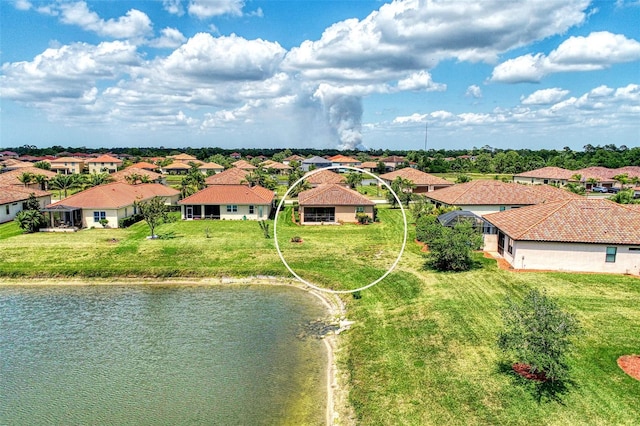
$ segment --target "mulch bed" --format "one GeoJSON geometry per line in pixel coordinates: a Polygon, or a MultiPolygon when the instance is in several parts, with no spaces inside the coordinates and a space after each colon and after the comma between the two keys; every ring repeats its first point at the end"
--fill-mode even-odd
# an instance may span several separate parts
{"type": "Polygon", "coordinates": [[[617,363],[620,368],[627,374],[637,380],[640,380],[640,355],[623,355],[618,358],[617,363]]]}
{"type": "Polygon", "coordinates": [[[420,241],[416,239],[417,240],[414,240],[417,245],[421,246],[421,252],[427,252],[429,251],[428,246],[427,244],[420,241]]]}
{"type": "Polygon", "coordinates": [[[522,377],[526,379],[535,381],[540,382],[544,382],[548,380],[544,372],[534,373],[530,372],[530,366],[526,364],[520,363],[516,363],[512,365],[512,370],[522,377]]]}

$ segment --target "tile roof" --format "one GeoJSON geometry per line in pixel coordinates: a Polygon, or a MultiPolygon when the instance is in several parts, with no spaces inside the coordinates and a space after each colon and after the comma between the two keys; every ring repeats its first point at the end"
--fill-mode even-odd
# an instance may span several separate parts
{"type": "Polygon", "coordinates": [[[390,182],[399,177],[410,180],[416,185],[446,185],[451,186],[453,183],[444,179],[418,170],[408,167],[380,175],[380,178],[390,182]]]}
{"type": "Polygon", "coordinates": [[[163,166],[162,169],[169,170],[187,170],[191,169],[191,166],[181,162],[174,162],[166,166],[163,166]]]}
{"type": "Polygon", "coordinates": [[[183,153],[169,157],[172,158],[175,160],[183,161],[187,162],[195,160],[197,160],[197,158],[191,155],[184,153],[183,153]]]}
{"type": "Polygon", "coordinates": [[[64,156],[66,157],[61,157],[50,160],[49,161],[53,166],[53,164],[62,163],[83,163],[86,161],[83,159],[74,157],[64,156]]]}
{"type": "Polygon", "coordinates": [[[344,175],[341,175],[331,170],[321,170],[319,171],[314,171],[310,172],[305,175],[305,181],[312,185],[331,184],[342,184],[346,183],[346,179],[344,175]]]}
{"type": "Polygon", "coordinates": [[[224,166],[218,164],[213,162],[207,162],[209,163],[205,163],[199,166],[199,169],[210,170],[224,170],[224,166]]]}
{"type": "Polygon", "coordinates": [[[363,168],[373,169],[377,168],[378,164],[377,162],[371,161],[366,161],[368,162],[363,162],[360,167],[363,168]]]}
{"type": "Polygon", "coordinates": [[[5,204],[17,202],[27,200],[32,193],[37,197],[49,196],[52,193],[44,191],[38,189],[26,188],[23,186],[6,185],[8,186],[0,186],[0,204],[5,204]]]}
{"type": "Polygon", "coordinates": [[[305,159],[305,158],[299,155],[294,154],[284,159],[284,161],[297,161],[299,162],[305,159]]]}
{"type": "Polygon", "coordinates": [[[348,163],[357,164],[362,162],[358,160],[344,155],[339,154],[328,158],[331,162],[336,163],[348,163]]]}
{"type": "Polygon", "coordinates": [[[399,156],[390,156],[388,157],[382,158],[378,161],[381,161],[385,163],[402,163],[406,161],[405,157],[399,156]]]}
{"type": "Polygon", "coordinates": [[[178,204],[199,204],[206,205],[231,204],[254,205],[266,205],[271,204],[275,196],[274,192],[260,186],[251,187],[244,185],[212,185],[178,202],[178,204]]]}
{"type": "Polygon", "coordinates": [[[348,205],[364,206],[365,205],[374,205],[375,203],[356,191],[337,184],[325,184],[309,190],[301,192],[298,196],[299,205],[304,206],[325,206],[348,205]]]}
{"type": "Polygon", "coordinates": [[[245,160],[239,160],[233,163],[232,162],[232,166],[237,168],[239,169],[248,170],[252,170],[258,168],[245,160]]]}
{"type": "Polygon", "coordinates": [[[477,180],[440,189],[425,194],[427,198],[451,205],[531,205],[559,199],[584,198],[578,195],[565,190],[546,185],[525,185],[514,183],[507,183],[497,180],[477,180]]]}
{"type": "Polygon", "coordinates": [[[96,158],[87,160],[86,163],[117,163],[121,164],[122,160],[106,154],[105,154],[96,158]]]}
{"type": "Polygon", "coordinates": [[[133,204],[137,199],[142,200],[146,200],[158,196],[163,196],[165,197],[178,195],[180,191],[160,184],[147,184],[131,185],[121,182],[115,182],[93,187],[70,196],[56,203],[49,205],[62,205],[80,208],[100,208],[111,209],[125,207],[133,204]]]}
{"type": "Polygon", "coordinates": [[[0,185],[24,185],[17,178],[26,172],[31,173],[35,175],[42,175],[48,178],[56,177],[56,173],[48,170],[45,170],[31,166],[5,172],[0,174],[0,185]]]}
{"type": "Polygon", "coordinates": [[[124,182],[129,183],[126,181],[126,177],[132,175],[137,174],[141,176],[147,176],[149,180],[154,181],[162,179],[162,175],[158,173],[144,169],[139,168],[131,166],[123,170],[114,173],[110,175],[115,181],[124,182]]]}
{"type": "Polygon", "coordinates": [[[285,164],[271,160],[266,160],[260,164],[263,168],[281,170],[290,170],[293,169],[289,166],[285,164]]]}
{"type": "Polygon", "coordinates": [[[536,178],[541,179],[573,180],[572,177],[577,174],[579,174],[579,172],[558,167],[549,166],[521,173],[514,175],[514,177],[536,178]]]}
{"type": "Polygon", "coordinates": [[[484,215],[483,218],[494,225],[515,240],[584,243],[619,244],[627,244],[640,245],[640,212],[605,199],[571,199],[557,201],[484,215]]]}
{"type": "Polygon", "coordinates": [[[229,185],[246,184],[246,176],[249,172],[245,170],[236,168],[230,168],[220,173],[210,176],[205,179],[205,183],[208,185],[229,185]]]}
{"type": "Polygon", "coordinates": [[[140,162],[133,164],[130,166],[129,167],[141,169],[155,170],[158,169],[158,166],[150,163],[148,162],[143,162],[140,162]]]}

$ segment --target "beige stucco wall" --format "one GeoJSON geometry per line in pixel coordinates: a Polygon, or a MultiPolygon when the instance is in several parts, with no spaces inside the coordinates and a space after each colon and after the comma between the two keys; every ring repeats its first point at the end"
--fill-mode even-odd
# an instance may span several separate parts
{"type": "MultiPolygon", "coordinates": [[[[118,228],[118,219],[125,217],[125,208],[120,209],[82,209],[82,226],[86,228],[94,227],[100,229],[103,227],[99,222],[94,222],[94,211],[104,211],[106,214],[106,218],[109,222],[107,227],[112,228],[118,228]]],[[[128,212],[128,216],[133,214],[133,206],[127,208],[128,212]]]]}
{"type": "MultiPolygon", "coordinates": [[[[23,204],[28,200],[23,200],[10,203],[2,204],[0,206],[0,223],[8,222],[14,219],[19,212],[23,210],[23,204]],[[8,212],[6,211],[8,206],[8,212]]],[[[51,195],[41,197],[37,197],[41,208],[43,208],[47,205],[51,203],[51,195]]]]}
{"type": "Polygon", "coordinates": [[[52,169],[58,170],[63,168],[67,170],[72,174],[81,174],[84,167],[84,161],[76,161],[72,162],[68,162],[51,162],[52,169]]]}
{"type": "MultiPolygon", "coordinates": [[[[463,210],[469,211],[479,216],[482,216],[491,213],[499,212],[501,206],[497,205],[455,205],[463,210]]],[[[515,206],[505,205],[505,210],[509,210],[515,206]]],[[[514,207],[520,207],[519,205],[514,207]]]]}
{"type": "Polygon", "coordinates": [[[566,179],[542,178],[521,177],[513,176],[513,182],[523,184],[530,184],[528,185],[535,184],[555,184],[563,186],[566,185],[567,181],[566,179]]]}
{"type": "MultiPolygon", "coordinates": [[[[238,205],[237,212],[230,213],[226,211],[227,205],[220,205],[220,220],[266,220],[269,218],[271,211],[271,205],[254,205],[254,214],[249,214],[249,205],[238,205]],[[261,211],[260,211],[262,207],[262,215],[260,215],[261,211]]],[[[181,204],[181,214],[182,220],[193,220],[191,219],[187,219],[186,214],[186,206],[181,204]]],[[[204,212],[205,206],[201,204],[201,212],[204,212]]]]}
{"type": "Polygon", "coordinates": [[[515,269],[535,269],[582,272],[625,273],[640,275],[640,251],[629,251],[630,246],[640,248],[640,242],[635,246],[631,246],[608,244],[579,244],[544,242],[516,241],[513,245],[513,255],[507,253],[506,243],[504,257],[515,269]],[[617,253],[615,262],[606,262],[606,247],[617,247],[617,253]]]}
{"type": "Polygon", "coordinates": [[[497,252],[498,248],[498,235],[496,234],[483,234],[483,249],[484,251],[493,252],[497,252]]]}
{"type": "MultiPolygon", "coordinates": [[[[357,223],[356,214],[357,206],[335,206],[335,223],[357,223]]],[[[367,213],[373,219],[373,206],[364,206],[364,213],[367,213]]],[[[304,208],[306,207],[300,206],[300,215],[301,219],[304,219],[304,208]]],[[[319,222],[302,222],[302,224],[317,225],[322,224],[319,222]]],[[[309,207],[328,207],[326,206],[306,206],[309,207]]]]}
{"type": "Polygon", "coordinates": [[[88,169],[89,173],[102,173],[104,168],[106,168],[108,173],[114,173],[117,171],[117,167],[123,163],[105,162],[103,163],[87,163],[88,165],[88,169]]]}

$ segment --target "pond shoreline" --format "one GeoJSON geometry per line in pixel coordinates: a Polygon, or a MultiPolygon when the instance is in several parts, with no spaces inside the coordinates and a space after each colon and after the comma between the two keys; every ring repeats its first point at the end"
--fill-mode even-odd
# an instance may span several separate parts
{"type": "Polygon", "coordinates": [[[230,277],[216,278],[119,278],[113,279],[91,278],[0,278],[0,287],[14,287],[79,286],[237,286],[241,285],[252,286],[282,286],[293,287],[305,291],[318,298],[325,307],[329,318],[333,322],[339,324],[340,328],[333,334],[328,334],[322,337],[327,353],[326,380],[327,382],[326,425],[333,425],[340,418],[340,424],[350,424],[347,406],[347,392],[339,383],[339,376],[335,356],[338,345],[337,336],[340,332],[348,329],[351,324],[345,317],[345,307],[343,301],[335,294],[322,292],[291,279],[267,276],[254,276],[256,277],[234,278],[230,277]]]}

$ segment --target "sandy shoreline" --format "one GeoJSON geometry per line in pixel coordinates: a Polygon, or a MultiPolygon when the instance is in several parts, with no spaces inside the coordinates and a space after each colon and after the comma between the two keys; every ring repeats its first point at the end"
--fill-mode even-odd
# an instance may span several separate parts
{"type": "MultiPolygon", "coordinates": [[[[113,279],[95,278],[24,278],[20,279],[6,278],[0,278],[0,287],[17,286],[23,287],[66,286],[82,286],[93,285],[110,286],[161,285],[214,286],[241,285],[265,285],[294,287],[307,292],[318,298],[326,308],[330,319],[341,324],[350,324],[345,318],[345,309],[342,300],[336,295],[319,291],[304,285],[296,280],[266,276],[255,276],[257,277],[237,278],[118,278],[113,279]]],[[[337,399],[342,408],[346,407],[346,397],[338,382],[338,372],[335,357],[335,353],[337,346],[337,335],[326,335],[323,340],[327,353],[326,381],[327,386],[326,425],[334,425],[341,415],[337,399]]],[[[345,418],[343,424],[347,424],[350,422],[345,418]]]]}

